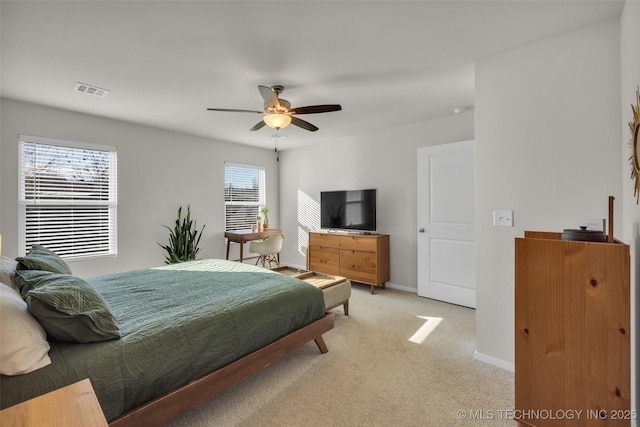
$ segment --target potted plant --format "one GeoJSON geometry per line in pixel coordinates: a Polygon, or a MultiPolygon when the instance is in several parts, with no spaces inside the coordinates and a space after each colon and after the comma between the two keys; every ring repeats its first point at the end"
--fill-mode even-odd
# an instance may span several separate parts
{"type": "Polygon", "coordinates": [[[190,206],[188,206],[186,217],[182,218],[181,214],[182,206],[178,210],[178,215],[173,228],[166,226],[162,226],[168,229],[170,233],[169,238],[169,244],[165,245],[158,244],[168,252],[165,256],[166,264],[178,263],[186,261],[195,260],[196,256],[200,249],[198,245],[205,226],[198,232],[196,228],[196,222],[191,220],[190,213],[190,206]]]}
{"type": "Polygon", "coordinates": [[[266,229],[269,227],[269,221],[268,217],[269,209],[266,205],[262,207],[260,211],[262,213],[263,219],[263,228],[266,229]]]}

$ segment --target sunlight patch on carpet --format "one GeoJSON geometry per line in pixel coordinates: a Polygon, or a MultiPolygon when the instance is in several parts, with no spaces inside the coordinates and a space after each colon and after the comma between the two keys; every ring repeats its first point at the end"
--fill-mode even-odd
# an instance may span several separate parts
{"type": "Polygon", "coordinates": [[[426,321],[409,339],[409,341],[419,344],[423,343],[429,335],[433,332],[443,319],[442,317],[416,316],[426,321]]]}

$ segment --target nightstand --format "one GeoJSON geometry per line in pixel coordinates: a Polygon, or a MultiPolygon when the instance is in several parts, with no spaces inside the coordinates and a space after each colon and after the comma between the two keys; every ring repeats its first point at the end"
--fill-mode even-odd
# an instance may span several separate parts
{"type": "Polygon", "coordinates": [[[90,381],[88,378],[5,409],[0,412],[0,417],[3,425],[12,426],[37,427],[104,427],[108,425],[93,389],[90,381]]]}

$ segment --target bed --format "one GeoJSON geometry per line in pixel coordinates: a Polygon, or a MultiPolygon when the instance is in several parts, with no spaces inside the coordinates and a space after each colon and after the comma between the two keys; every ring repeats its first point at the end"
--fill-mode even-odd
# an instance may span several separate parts
{"type": "MultiPolygon", "coordinates": [[[[52,339],[48,327],[50,364],[29,373],[0,377],[0,405],[4,408],[86,378],[90,379],[106,418],[112,426],[158,425],[197,405],[213,395],[314,339],[321,353],[328,351],[321,335],[333,328],[333,314],[326,313],[322,291],[300,280],[254,266],[223,260],[212,259],[195,261],[92,278],[85,280],[104,300],[113,315],[118,331],[108,331],[121,336],[97,342],[77,343],[52,339]]],[[[16,276],[38,276],[33,271],[22,273],[18,271],[16,276]]],[[[57,278],[69,278],[63,273],[51,274],[57,278]]],[[[41,284],[33,289],[44,289],[41,284]]]]}

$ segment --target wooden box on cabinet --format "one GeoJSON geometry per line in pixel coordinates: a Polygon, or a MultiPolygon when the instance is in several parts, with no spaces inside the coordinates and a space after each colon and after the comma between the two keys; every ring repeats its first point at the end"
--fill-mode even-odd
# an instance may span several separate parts
{"type": "Polygon", "coordinates": [[[389,235],[381,234],[359,234],[334,232],[330,233],[324,232],[310,232],[307,253],[307,269],[345,277],[352,281],[369,284],[373,294],[375,285],[384,288],[386,282],[390,279],[389,240],[389,235]]]}
{"type": "Polygon", "coordinates": [[[525,237],[515,239],[515,418],[523,425],[540,426],[630,426],[630,267],[629,246],[621,243],[601,243],[561,240],[561,233],[525,232],[525,237]],[[548,416],[547,414],[569,414],[573,419],[548,416]]]}

